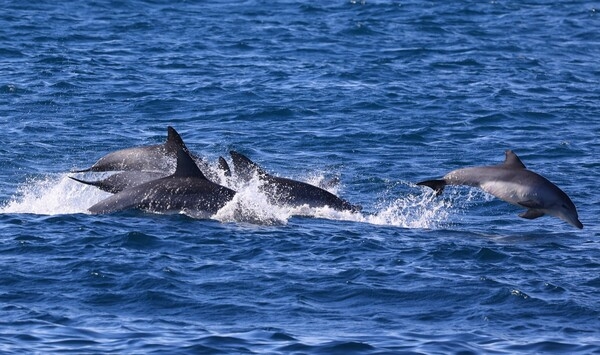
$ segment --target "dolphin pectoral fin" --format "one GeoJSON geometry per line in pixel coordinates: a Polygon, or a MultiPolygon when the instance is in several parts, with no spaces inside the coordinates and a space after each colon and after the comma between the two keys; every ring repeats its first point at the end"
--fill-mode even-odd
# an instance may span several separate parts
{"type": "Polygon", "coordinates": [[[519,201],[518,204],[523,207],[530,209],[539,209],[543,208],[543,205],[540,203],[536,201],[532,200],[527,200],[525,201],[519,201]]]}
{"type": "Polygon", "coordinates": [[[435,191],[435,195],[438,196],[442,193],[444,189],[447,184],[445,180],[426,180],[428,181],[423,181],[416,184],[419,186],[425,186],[429,187],[435,191]]]}
{"type": "Polygon", "coordinates": [[[528,210],[520,214],[519,213],[519,217],[527,219],[535,219],[544,216],[544,212],[543,212],[540,210],[532,209],[528,209],[528,210]]]}

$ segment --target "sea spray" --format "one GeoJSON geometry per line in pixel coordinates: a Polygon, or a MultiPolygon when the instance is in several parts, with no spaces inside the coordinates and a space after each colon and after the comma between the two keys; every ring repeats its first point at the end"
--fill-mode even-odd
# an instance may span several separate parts
{"type": "Polygon", "coordinates": [[[78,183],[68,178],[68,174],[62,173],[60,174],[49,174],[37,177],[27,179],[24,184],[20,186],[15,194],[11,197],[7,203],[0,208],[0,213],[26,213],[46,215],[85,213],[90,206],[110,195],[94,187],[78,183]]]}

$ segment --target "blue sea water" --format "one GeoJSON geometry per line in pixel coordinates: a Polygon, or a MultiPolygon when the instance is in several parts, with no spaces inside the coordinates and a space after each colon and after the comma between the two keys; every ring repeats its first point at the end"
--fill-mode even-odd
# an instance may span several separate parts
{"type": "Polygon", "coordinates": [[[427,354],[600,353],[600,206],[597,185],[600,162],[600,3],[591,1],[473,1],[451,2],[403,1],[268,2],[255,0],[203,2],[189,1],[4,1],[0,27],[0,353],[296,353],[427,354]],[[364,208],[361,213],[343,213],[325,209],[290,209],[269,205],[254,185],[241,188],[235,200],[211,219],[198,219],[182,214],[120,213],[90,216],[85,210],[108,194],[70,180],[72,169],[87,167],[109,151],[164,142],[168,124],[176,128],[192,151],[212,162],[235,148],[272,173],[316,184],[339,176],[340,183],[330,191],[364,208]],[[522,211],[476,189],[450,186],[441,197],[413,184],[465,166],[499,164],[506,149],[513,149],[528,167],[553,181],[571,197],[585,226],[581,231],[552,216],[527,221],[516,216],[522,211]]]}

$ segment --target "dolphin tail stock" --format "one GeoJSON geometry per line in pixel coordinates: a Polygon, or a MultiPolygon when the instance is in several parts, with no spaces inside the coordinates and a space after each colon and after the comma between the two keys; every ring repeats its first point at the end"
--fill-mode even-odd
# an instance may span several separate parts
{"type": "Polygon", "coordinates": [[[417,183],[416,185],[421,186],[426,186],[434,190],[435,191],[435,195],[438,196],[442,193],[447,183],[445,180],[441,179],[442,180],[428,180],[417,183]]]}

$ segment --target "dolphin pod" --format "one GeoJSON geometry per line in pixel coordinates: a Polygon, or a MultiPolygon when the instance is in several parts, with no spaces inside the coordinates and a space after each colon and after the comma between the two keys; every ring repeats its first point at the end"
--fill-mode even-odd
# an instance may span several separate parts
{"type": "MultiPolygon", "coordinates": [[[[183,211],[213,215],[233,198],[236,192],[218,183],[234,177],[246,183],[256,177],[261,183],[260,188],[271,204],[289,206],[329,207],[336,210],[355,212],[361,211],[361,206],[352,204],[320,187],[271,174],[245,156],[235,151],[230,151],[233,167],[233,171],[224,158],[220,157],[216,168],[221,174],[210,168],[208,162],[191,154],[178,133],[169,125],[167,140],[163,144],[122,149],[105,155],[89,168],[72,172],[77,173],[114,172],[114,174],[96,182],[74,177],[69,178],[114,194],[87,209],[92,213],[109,213],[131,209],[138,209],[156,212],[183,211]]],[[[506,202],[527,209],[518,216],[528,219],[533,219],[548,215],[559,218],[578,228],[582,228],[575,205],[563,191],[547,179],[527,169],[516,154],[510,150],[506,150],[503,164],[489,166],[469,167],[451,171],[440,179],[421,181],[417,185],[430,187],[439,196],[447,185],[463,185],[476,187],[506,202]]],[[[338,180],[334,179],[332,183],[337,184],[338,180]]]]}
{"type": "MultiPolygon", "coordinates": [[[[131,209],[138,209],[156,212],[181,211],[213,215],[234,197],[235,191],[216,183],[220,178],[209,166],[207,162],[192,155],[175,129],[169,126],[167,140],[164,144],[123,149],[105,155],[89,168],[72,172],[77,173],[100,172],[115,172],[114,174],[98,181],[90,181],[70,176],[75,181],[115,194],[89,208],[88,211],[95,214],[116,212],[131,209]],[[175,171],[170,173],[171,165],[175,165],[175,171]]],[[[231,152],[237,176],[249,176],[243,172],[250,165],[260,172],[265,184],[263,189],[272,203],[282,205],[320,207],[326,206],[338,210],[358,211],[360,208],[343,200],[323,189],[309,184],[289,179],[277,177],[267,174],[247,158],[237,153],[231,152]]],[[[224,157],[219,157],[217,169],[221,171],[224,177],[231,177],[232,173],[224,157]]],[[[330,184],[336,184],[335,178],[330,184]]]]}
{"type": "Polygon", "coordinates": [[[213,215],[235,196],[235,191],[210,181],[204,176],[188,152],[181,148],[177,152],[176,170],[172,175],[143,183],[139,185],[127,188],[101,201],[89,208],[90,213],[109,213],[131,209],[140,209],[156,212],[179,211],[188,211],[213,215]]]}
{"type": "Polygon", "coordinates": [[[584,226],[579,220],[577,211],[575,206],[567,194],[547,179],[527,169],[516,154],[508,149],[505,153],[505,161],[501,164],[492,166],[472,167],[454,170],[446,174],[442,179],[422,181],[416,184],[432,188],[438,195],[442,193],[446,185],[465,185],[480,188],[486,192],[506,202],[527,209],[518,216],[528,219],[533,219],[547,215],[557,217],[580,229],[584,226]]]}

